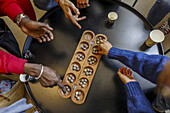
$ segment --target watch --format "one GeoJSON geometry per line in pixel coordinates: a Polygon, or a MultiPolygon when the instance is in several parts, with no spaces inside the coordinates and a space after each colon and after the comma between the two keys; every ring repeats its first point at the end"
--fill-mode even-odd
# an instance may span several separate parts
{"type": "Polygon", "coordinates": [[[22,13],[18,15],[17,14],[16,21],[17,25],[19,26],[22,19],[26,18],[30,18],[28,16],[22,13]]]}

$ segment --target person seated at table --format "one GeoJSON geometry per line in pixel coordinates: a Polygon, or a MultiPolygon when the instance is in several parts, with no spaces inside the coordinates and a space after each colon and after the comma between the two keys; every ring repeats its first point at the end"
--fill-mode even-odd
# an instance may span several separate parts
{"type": "MultiPolygon", "coordinates": [[[[54,37],[51,31],[54,30],[48,24],[40,22],[37,22],[36,19],[35,13],[31,3],[30,0],[0,0],[0,16],[7,16],[16,23],[20,27],[23,32],[32,37],[38,40],[40,43],[53,40],[54,37]]],[[[59,3],[63,10],[67,18],[68,18],[77,26],[81,29],[81,26],[76,22],[79,21],[83,20],[87,17],[84,16],[80,18],[78,17],[80,13],[78,9],[75,7],[73,3],[68,0],[60,0],[60,2],[59,3]],[[72,14],[72,10],[75,14],[75,15],[72,14]]]]}
{"type": "MultiPolygon", "coordinates": [[[[7,53],[1,50],[0,51],[0,73],[10,74],[8,73],[22,74],[24,73],[32,76],[36,78],[40,78],[38,80],[44,88],[45,87],[51,87],[56,86],[58,85],[65,93],[65,87],[62,85],[60,77],[54,69],[52,69],[49,67],[38,64],[31,63],[27,63],[27,60],[18,58],[13,55],[7,53]]],[[[3,89],[3,88],[7,88],[9,91],[9,87],[6,86],[9,86],[4,84],[4,86],[1,86],[0,89],[0,95],[5,93],[8,91],[3,89]]],[[[9,83],[8,79],[5,83],[9,83]]]]}
{"type": "Polygon", "coordinates": [[[124,84],[125,89],[126,93],[127,101],[127,105],[128,113],[155,113],[152,107],[152,106],[143,93],[139,84],[133,77],[132,72],[129,68],[127,71],[127,68],[121,67],[123,68],[119,69],[117,73],[120,79],[124,84]]]}
{"type": "Polygon", "coordinates": [[[158,84],[158,88],[159,88],[158,92],[158,96],[153,104],[154,107],[161,111],[162,109],[160,108],[164,108],[164,110],[165,110],[170,109],[170,68],[170,58],[166,56],[160,55],[149,55],[142,52],[134,52],[132,51],[119,49],[115,47],[111,47],[113,46],[107,41],[101,41],[100,46],[99,44],[100,51],[97,53],[107,55],[109,59],[110,58],[115,59],[121,62],[136,72],[140,75],[153,83],[158,84]]]}
{"type": "MultiPolygon", "coordinates": [[[[27,62],[27,60],[18,58],[13,55],[7,53],[1,50],[0,51],[0,74],[4,73],[6,74],[13,73],[18,74],[22,74],[24,73],[36,78],[37,78],[40,83],[43,87],[50,87],[57,86],[57,85],[61,88],[63,92],[66,92],[66,90],[64,86],[62,85],[60,77],[54,69],[52,69],[49,67],[38,64],[30,63],[27,62]]],[[[22,99],[16,102],[11,105],[1,108],[0,107],[0,112],[4,113],[19,112],[23,112],[28,109],[34,106],[31,104],[26,105],[26,99],[22,99]]],[[[10,80],[5,79],[0,81],[0,98],[4,99],[9,102],[8,103],[8,104],[11,103],[9,98],[2,95],[8,93],[8,91],[12,88],[13,84],[10,80]]],[[[15,97],[12,92],[11,95],[15,97]]],[[[7,74],[6,76],[8,76],[7,74]]],[[[36,113],[38,113],[37,111],[36,113]]]]}
{"type": "MultiPolygon", "coordinates": [[[[53,7],[57,6],[58,5],[60,0],[33,0],[33,1],[35,5],[36,6],[40,9],[44,10],[48,10],[52,8],[53,7]]],[[[81,9],[84,8],[86,8],[90,6],[89,1],[90,0],[76,0],[77,2],[77,7],[81,9]]]]}
{"type": "Polygon", "coordinates": [[[43,42],[50,41],[53,39],[53,35],[51,31],[53,30],[48,24],[40,22],[37,22],[36,19],[35,13],[31,4],[30,0],[0,0],[0,16],[7,16],[16,23],[17,23],[19,27],[20,27],[23,32],[38,40],[39,42],[43,42]]]}
{"type": "MultiPolygon", "coordinates": [[[[75,24],[80,30],[81,28],[81,27],[79,23],[78,22],[78,21],[82,21],[82,20],[86,19],[86,16],[80,17],[81,18],[77,17],[80,15],[79,9],[77,9],[73,3],[71,1],[67,0],[33,0],[34,3],[36,7],[40,8],[39,9],[48,11],[50,9],[58,5],[61,6],[62,10],[63,10],[66,17],[67,18],[71,20],[73,24],[75,24]],[[73,10],[74,14],[72,12],[73,10]]],[[[82,0],[77,0],[82,2],[80,3],[81,2],[77,2],[81,4],[77,6],[83,6],[83,8],[88,7],[89,5],[87,0],[83,0],[83,3],[82,0]]]]}

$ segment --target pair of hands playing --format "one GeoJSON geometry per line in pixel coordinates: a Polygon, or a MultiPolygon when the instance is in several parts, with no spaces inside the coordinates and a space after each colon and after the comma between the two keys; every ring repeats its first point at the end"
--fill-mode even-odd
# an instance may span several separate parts
{"type": "MultiPolygon", "coordinates": [[[[62,84],[62,80],[61,80],[59,75],[55,70],[48,67],[44,66],[44,70],[41,77],[40,77],[39,81],[43,87],[50,87],[57,86],[57,85],[61,88],[63,92],[66,92],[66,90],[64,86],[62,84]]],[[[24,73],[25,73],[34,77],[37,77],[39,74],[41,70],[41,65],[37,64],[30,63],[26,63],[24,66],[24,73]]],[[[118,74],[121,80],[125,83],[132,82],[130,81],[135,81],[132,76],[132,71],[129,69],[121,67],[123,68],[119,69],[118,74]]],[[[103,54],[107,55],[108,53],[108,52],[112,46],[109,42],[106,41],[104,42],[101,41],[101,43],[99,47],[100,47],[101,51],[98,53],[103,54]]]]}
{"type": "MultiPolygon", "coordinates": [[[[48,25],[48,24],[35,21],[33,21],[28,18],[25,18],[21,20],[20,25],[21,30],[28,35],[38,40],[39,44],[40,43],[53,40],[54,38],[54,37],[51,31],[54,29],[52,28],[48,25]]],[[[63,10],[66,17],[67,18],[71,20],[73,24],[75,24],[80,30],[81,28],[81,27],[79,23],[77,22],[80,21],[81,21],[87,18],[85,17],[87,16],[79,17],[80,14],[79,9],[77,9],[73,3],[71,1],[67,0],[55,0],[61,7],[63,10]],[[72,12],[74,12],[74,16],[73,14],[72,12]]],[[[77,0],[77,7],[80,8],[85,8],[90,6],[88,2],[90,1],[88,0],[77,0]]]]}
{"type": "MultiPolygon", "coordinates": [[[[117,75],[118,73],[119,77],[124,84],[129,83],[127,82],[132,82],[136,81],[133,77],[132,72],[129,68],[128,71],[126,67],[122,67],[122,68],[118,70],[117,75]]],[[[98,51],[98,54],[103,54],[107,56],[109,51],[112,47],[112,45],[107,41],[100,40],[99,50],[101,51],[98,51]]]]}

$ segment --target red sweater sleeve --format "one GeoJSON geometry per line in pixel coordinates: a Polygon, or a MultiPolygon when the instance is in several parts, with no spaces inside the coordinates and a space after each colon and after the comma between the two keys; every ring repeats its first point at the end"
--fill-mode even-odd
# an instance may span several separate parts
{"type": "Polygon", "coordinates": [[[11,73],[22,74],[24,69],[24,65],[27,61],[28,60],[21,59],[16,57],[1,50],[0,51],[0,73],[11,73]]]}
{"type": "Polygon", "coordinates": [[[36,20],[36,18],[34,10],[30,1],[31,0],[0,0],[0,16],[5,15],[3,16],[8,16],[10,18],[14,21],[15,18],[18,14],[23,13],[27,15],[28,15],[29,18],[33,20],[36,20]]]}
{"type": "Polygon", "coordinates": [[[0,5],[1,3],[0,8],[2,14],[0,15],[5,15],[12,19],[13,20],[16,18],[14,17],[21,13],[23,13],[23,12],[20,6],[19,7],[19,2],[16,0],[0,0],[0,5]]]}

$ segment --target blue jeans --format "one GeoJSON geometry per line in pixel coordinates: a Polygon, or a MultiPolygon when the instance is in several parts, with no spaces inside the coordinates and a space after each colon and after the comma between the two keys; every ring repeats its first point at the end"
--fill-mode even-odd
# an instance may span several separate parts
{"type": "Polygon", "coordinates": [[[155,4],[153,6],[149,12],[148,16],[147,17],[148,21],[154,26],[160,22],[170,11],[170,0],[157,0],[155,4]]]}
{"type": "Polygon", "coordinates": [[[34,3],[36,7],[42,10],[46,10],[47,11],[52,8],[58,5],[57,4],[54,0],[33,0],[34,3]]]}

